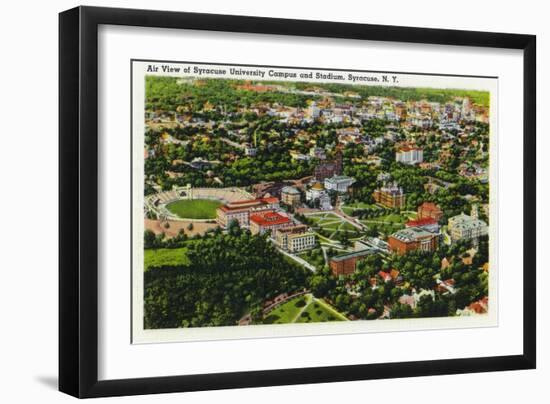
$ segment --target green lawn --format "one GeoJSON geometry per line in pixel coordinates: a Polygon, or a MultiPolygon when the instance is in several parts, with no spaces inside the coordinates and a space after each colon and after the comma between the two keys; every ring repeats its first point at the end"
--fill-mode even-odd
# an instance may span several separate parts
{"type": "Polygon", "coordinates": [[[187,249],[184,247],[180,248],[170,249],[148,249],[144,250],[144,270],[147,271],[151,267],[167,266],[176,265],[187,265],[189,262],[186,253],[187,249]]]}
{"type": "Polygon", "coordinates": [[[378,220],[387,222],[396,223],[404,223],[406,219],[405,217],[399,214],[394,214],[392,213],[378,218],[374,218],[374,220],[378,220]]]}
{"type": "Polygon", "coordinates": [[[313,226],[316,231],[317,235],[321,238],[320,231],[322,230],[328,232],[326,237],[330,240],[335,238],[339,233],[345,233],[349,236],[354,234],[358,229],[354,226],[341,218],[341,217],[332,213],[327,213],[319,215],[311,215],[307,217],[314,222],[313,226]]]}
{"type": "Polygon", "coordinates": [[[356,209],[351,207],[345,206],[344,206],[341,208],[344,213],[348,215],[352,215],[354,210],[356,209]]]}
{"type": "Polygon", "coordinates": [[[378,223],[383,222],[389,224],[403,224],[409,220],[409,214],[403,214],[405,213],[399,214],[391,213],[383,216],[360,219],[360,222],[368,225],[370,221],[370,223],[378,223]]]}
{"type": "Polygon", "coordinates": [[[344,222],[341,226],[339,230],[345,230],[355,232],[353,231],[359,230],[356,227],[347,222],[344,222]]]}
{"type": "Polygon", "coordinates": [[[182,218],[197,219],[214,219],[216,216],[216,208],[222,205],[220,201],[204,199],[194,199],[192,200],[181,200],[169,203],[166,207],[172,213],[182,218]]]}
{"type": "Polygon", "coordinates": [[[316,322],[339,321],[343,321],[345,320],[341,314],[332,309],[328,305],[321,303],[318,299],[314,299],[306,308],[297,319],[296,323],[312,323],[316,322]]]}
{"type": "Polygon", "coordinates": [[[324,215],[322,220],[319,221],[320,224],[325,224],[334,222],[339,221],[342,219],[336,215],[332,214],[327,214],[325,215],[324,215]]]}
{"type": "Polygon", "coordinates": [[[352,215],[353,211],[357,209],[364,209],[377,210],[382,209],[381,207],[375,204],[369,204],[362,202],[357,202],[349,204],[345,204],[342,208],[345,214],[352,215]]]}
{"type": "Polygon", "coordinates": [[[264,324],[302,323],[337,321],[343,321],[347,320],[345,316],[340,313],[321,300],[317,299],[310,294],[296,298],[279,306],[270,312],[263,321],[264,324]]]}
{"type": "Polygon", "coordinates": [[[305,295],[291,300],[277,307],[273,310],[264,318],[263,323],[266,324],[276,324],[293,323],[300,312],[309,302],[309,295],[305,295]]]}
{"type": "Polygon", "coordinates": [[[353,203],[344,205],[345,206],[356,209],[381,209],[380,206],[379,206],[375,204],[370,204],[362,202],[357,202],[353,203]]]}
{"type": "Polygon", "coordinates": [[[323,229],[330,230],[336,230],[339,228],[342,223],[341,221],[339,222],[332,222],[325,225],[322,224],[321,226],[323,229]]]}
{"type": "Polygon", "coordinates": [[[317,224],[318,223],[322,220],[323,220],[323,216],[319,215],[312,215],[307,217],[313,224],[317,224]]]}

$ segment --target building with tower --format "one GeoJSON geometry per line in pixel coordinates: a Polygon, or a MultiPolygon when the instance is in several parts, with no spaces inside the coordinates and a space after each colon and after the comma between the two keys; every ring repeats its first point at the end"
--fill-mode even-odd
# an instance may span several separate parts
{"type": "Polygon", "coordinates": [[[405,204],[405,195],[402,188],[398,186],[397,182],[393,182],[375,190],[373,196],[376,202],[388,208],[393,209],[400,209],[404,208],[405,204]]]}
{"type": "Polygon", "coordinates": [[[341,175],[343,172],[343,168],[342,155],[340,151],[338,151],[334,160],[321,162],[315,167],[314,172],[314,176],[315,180],[319,181],[323,181],[328,178],[341,175]]]}
{"type": "Polygon", "coordinates": [[[324,187],[320,182],[314,182],[306,191],[306,201],[310,202],[319,201],[319,208],[323,210],[329,210],[333,208],[330,202],[330,197],[324,187]]]}
{"type": "Polygon", "coordinates": [[[478,213],[477,206],[474,205],[470,216],[463,213],[453,217],[449,218],[447,227],[452,243],[461,240],[472,240],[477,243],[479,237],[484,236],[488,234],[488,224],[478,218],[478,213]]]}
{"type": "Polygon", "coordinates": [[[306,111],[308,117],[314,120],[320,117],[320,109],[315,101],[312,101],[306,111]]]}

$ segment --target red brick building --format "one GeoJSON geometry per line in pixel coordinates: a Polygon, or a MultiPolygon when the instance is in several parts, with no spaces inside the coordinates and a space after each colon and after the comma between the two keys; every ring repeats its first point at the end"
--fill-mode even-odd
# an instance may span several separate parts
{"type": "Polygon", "coordinates": [[[362,259],[366,258],[368,255],[372,254],[372,250],[361,250],[337,256],[331,258],[329,264],[331,271],[334,276],[344,275],[348,275],[354,273],[356,268],[356,263],[362,259]]]}
{"type": "Polygon", "coordinates": [[[330,178],[334,176],[338,176],[343,173],[343,169],[342,154],[339,152],[337,152],[335,160],[320,163],[315,167],[314,172],[314,178],[318,181],[324,181],[326,178],[330,178]]]}
{"type": "Polygon", "coordinates": [[[422,229],[417,227],[411,227],[400,230],[394,233],[388,238],[388,242],[390,250],[400,255],[403,255],[411,251],[419,250],[431,252],[435,251],[437,249],[439,240],[439,235],[422,229]]]}
{"type": "Polygon", "coordinates": [[[418,227],[431,232],[434,233],[438,233],[440,227],[437,221],[433,218],[429,217],[424,217],[426,218],[422,218],[414,220],[410,220],[405,223],[406,228],[414,227],[418,227]]]}
{"type": "Polygon", "coordinates": [[[425,202],[417,208],[418,219],[430,218],[438,221],[442,218],[443,213],[439,206],[431,202],[425,202]]]}

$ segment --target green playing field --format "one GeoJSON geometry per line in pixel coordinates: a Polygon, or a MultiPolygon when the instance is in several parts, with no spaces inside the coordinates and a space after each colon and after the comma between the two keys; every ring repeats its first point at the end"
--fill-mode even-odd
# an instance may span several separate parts
{"type": "Polygon", "coordinates": [[[169,203],[166,207],[168,210],[181,218],[196,219],[212,219],[216,217],[216,208],[221,205],[220,201],[204,199],[194,199],[192,200],[181,200],[169,203]]]}

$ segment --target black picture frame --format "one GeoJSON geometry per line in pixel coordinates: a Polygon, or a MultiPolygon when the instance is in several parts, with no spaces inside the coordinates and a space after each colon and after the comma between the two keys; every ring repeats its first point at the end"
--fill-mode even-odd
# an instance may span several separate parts
{"type": "Polygon", "coordinates": [[[536,365],[536,127],[536,36],[528,35],[403,27],[284,19],[125,9],[78,7],[59,14],[59,267],[59,390],[79,398],[159,393],[359,380],[526,369],[534,369],[536,365]],[[98,85],[98,28],[100,24],[316,37],[447,45],[518,49],[523,51],[523,145],[524,149],[523,230],[523,353],[519,355],[473,358],[289,369],[99,381],[98,376],[98,85]]]}

